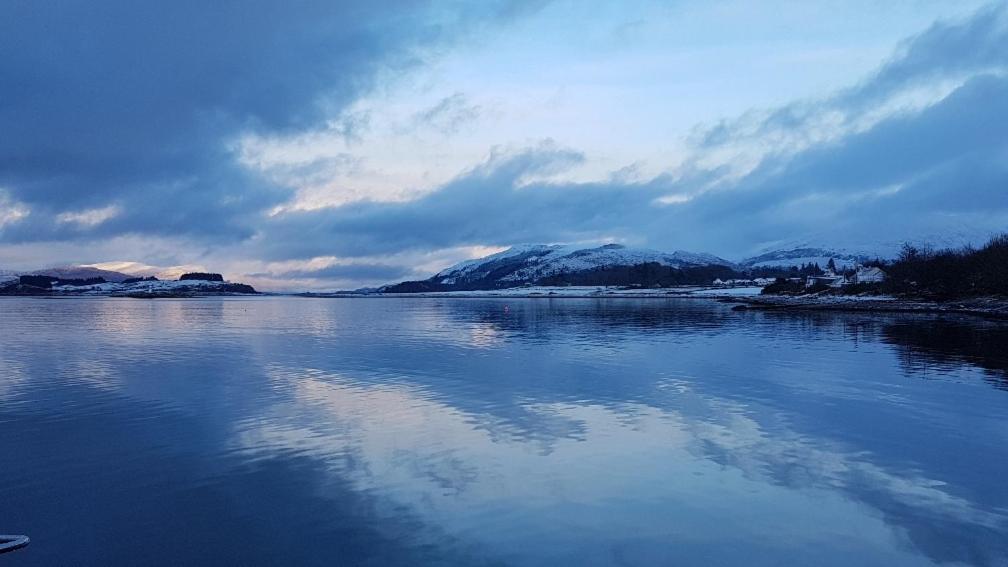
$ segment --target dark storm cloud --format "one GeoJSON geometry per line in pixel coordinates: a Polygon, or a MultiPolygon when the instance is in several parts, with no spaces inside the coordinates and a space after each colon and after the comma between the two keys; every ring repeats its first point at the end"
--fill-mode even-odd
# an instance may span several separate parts
{"type": "MultiPolygon", "coordinates": [[[[354,257],[465,246],[616,238],[665,249],[686,248],[737,256],[762,243],[825,231],[828,243],[907,237],[959,223],[982,229],[1008,226],[1008,9],[1000,3],[960,22],[938,23],[903,45],[895,56],[866,80],[827,99],[790,104],[748,121],[726,122],[700,136],[708,146],[741,140],[760,144],[780,133],[799,136],[823,116],[842,115],[848,125],[905,91],[949,79],[959,84],[948,96],[917,111],[897,110],[865,129],[843,128],[835,137],[794,150],[773,152],[742,178],[689,162],[676,173],[641,182],[624,173],[598,183],[547,183],[541,178],[586,161],[579,152],[547,143],[519,152],[495,152],[486,162],[412,202],[356,202],[309,211],[291,210],[271,217],[263,214],[292,196],[283,183],[320,183],[335,171],[355,167],[350,157],[267,172],[268,180],[237,165],[231,147],[241,133],[291,133],[333,124],[349,138],[367,124],[366,116],[346,118],[346,107],[389,71],[411,68],[425,52],[465,30],[511,17],[520,4],[464,4],[449,12],[415,4],[298,3],[282,10],[244,3],[176,4],[6,3],[0,23],[0,190],[31,208],[31,214],[0,229],[3,241],[100,238],[130,233],[193,237],[204,242],[244,242],[246,256],[275,261],[336,255],[354,257]],[[121,213],[97,225],[57,221],[59,214],[111,206],[121,213]]],[[[479,112],[458,94],[417,115],[417,120],[438,127],[479,112]]],[[[289,273],[282,277],[396,279],[397,266],[340,265],[323,274],[289,273]]]]}
{"type": "Polygon", "coordinates": [[[772,154],[743,178],[724,178],[721,172],[690,165],[680,177],[661,176],[646,182],[621,181],[620,175],[605,183],[525,184],[521,180],[545,168],[557,168],[580,161],[578,154],[547,145],[506,156],[497,156],[424,197],[405,203],[360,202],[316,211],[291,213],[269,220],[256,243],[267,256],[305,258],[324,254],[369,255],[409,249],[428,249],[463,245],[563,241],[596,238],[621,238],[663,248],[700,248],[735,256],[767,241],[826,231],[828,241],[843,242],[909,238],[922,232],[946,230],[952,222],[995,229],[1008,213],[1008,79],[1003,71],[1008,69],[1008,31],[1004,6],[998,5],[957,24],[936,24],[904,45],[898,55],[862,84],[812,106],[788,106],[770,116],[774,128],[802,130],[809,116],[855,109],[935,78],[973,75],[945,98],[917,112],[897,112],[864,131],[855,131],[790,154],[772,154]],[[714,186],[684,203],[663,205],[656,200],[668,194],[696,194],[698,188],[714,186]]]}
{"type": "Polygon", "coordinates": [[[396,73],[418,64],[427,50],[488,22],[511,18],[527,7],[524,3],[488,2],[449,5],[418,2],[301,2],[85,1],[43,2],[11,0],[0,8],[0,190],[31,208],[31,220],[0,235],[6,240],[99,236],[129,232],[175,235],[182,233],[237,239],[249,236],[261,211],[290,198],[290,190],[253,177],[236,164],[231,146],[242,133],[286,133],[319,128],[377,82],[382,73],[396,73]],[[121,216],[94,229],[66,227],[54,222],[58,213],[110,206],[119,206],[121,216]]]}
{"type": "Polygon", "coordinates": [[[526,177],[559,170],[581,162],[584,158],[578,153],[548,144],[513,154],[496,156],[432,193],[411,202],[354,202],[342,206],[305,212],[294,212],[273,218],[265,225],[262,239],[253,244],[269,258],[304,258],[326,254],[347,255],[381,254],[399,250],[441,248],[465,244],[492,244],[514,242],[571,239],[602,228],[632,229],[653,199],[661,195],[655,187],[596,184],[575,185],[521,184],[526,177]]]}
{"type": "MultiPolygon", "coordinates": [[[[981,75],[969,81],[938,103],[912,115],[900,115],[884,120],[865,132],[851,134],[836,141],[814,146],[784,160],[770,159],[740,182],[732,185],[732,191],[718,192],[698,201],[693,210],[704,215],[704,220],[776,210],[781,204],[809,196],[842,198],[864,191],[880,190],[899,184],[920,184],[947,168],[966,169],[956,165],[973,163],[978,159],[995,160],[1008,149],[1008,78],[981,75]]],[[[953,204],[951,197],[964,191],[978,191],[964,179],[957,181],[946,174],[947,190],[927,196],[914,194],[919,203],[944,208],[953,204]]],[[[986,206],[1006,206],[1003,193],[985,191],[986,206]]],[[[913,193],[912,188],[904,187],[907,194],[913,193]]]]}
{"type": "MultiPolygon", "coordinates": [[[[789,156],[769,159],[745,177],[715,184],[715,188],[681,204],[661,205],[657,198],[711,182],[719,173],[699,171],[683,178],[659,177],[645,183],[522,184],[523,177],[579,162],[580,155],[549,144],[507,156],[498,156],[425,197],[406,203],[353,203],[328,209],[286,214],[267,223],[261,249],[270,256],[305,258],[325,254],[354,255],[477,244],[566,241],[603,236],[641,240],[660,248],[712,248],[716,252],[741,250],[777,235],[806,234],[824,226],[848,228],[855,234],[897,238],[912,236],[889,231],[940,223],[954,213],[975,213],[987,219],[1008,219],[1008,89],[1008,77],[985,75],[971,80],[934,105],[916,113],[893,116],[866,130],[789,156]]],[[[849,234],[833,234],[836,242],[849,241],[849,234]]]]}

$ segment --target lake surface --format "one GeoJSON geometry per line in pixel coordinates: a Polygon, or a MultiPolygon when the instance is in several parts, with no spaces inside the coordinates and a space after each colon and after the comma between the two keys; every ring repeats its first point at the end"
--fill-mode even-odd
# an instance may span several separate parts
{"type": "Polygon", "coordinates": [[[965,318],[823,313],[734,312],[726,305],[706,300],[556,299],[320,299],[282,298],[169,300],[0,298],[0,533],[25,533],[33,539],[29,548],[0,556],[0,567],[40,565],[1007,565],[1008,547],[1008,324],[965,318]]]}

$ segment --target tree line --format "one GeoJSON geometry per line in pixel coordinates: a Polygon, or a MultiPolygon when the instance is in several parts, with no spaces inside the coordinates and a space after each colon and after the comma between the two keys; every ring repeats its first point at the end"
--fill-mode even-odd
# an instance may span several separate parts
{"type": "Polygon", "coordinates": [[[887,272],[887,280],[880,285],[882,292],[913,295],[938,299],[945,299],[989,295],[1008,295],[1008,232],[994,237],[979,249],[969,246],[958,248],[933,249],[927,246],[904,245],[898,257],[892,262],[878,262],[874,263],[887,272]]]}
{"type": "Polygon", "coordinates": [[[179,278],[180,281],[187,280],[195,280],[206,281],[223,282],[224,280],[221,274],[217,273],[191,272],[182,274],[179,278]]]}
{"type": "MultiPolygon", "coordinates": [[[[946,300],[995,295],[1008,296],[1008,233],[995,236],[979,248],[971,247],[935,249],[925,245],[904,244],[897,258],[889,261],[878,259],[864,263],[868,267],[878,267],[886,273],[885,281],[851,284],[835,291],[844,294],[881,293],[935,300],[946,300]]],[[[807,288],[804,281],[792,281],[780,276],[775,283],[765,287],[762,293],[771,294],[804,294],[829,290],[829,286],[822,285],[812,288],[807,288]]],[[[854,270],[844,270],[844,275],[852,275],[854,270]]]]}

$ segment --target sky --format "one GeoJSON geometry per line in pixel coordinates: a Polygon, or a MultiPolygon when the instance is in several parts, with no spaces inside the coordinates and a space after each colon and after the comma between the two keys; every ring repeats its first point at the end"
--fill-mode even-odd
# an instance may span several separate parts
{"type": "Polygon", "coordinates": [[[21,270],[77,263],[155,274],[205,268],[268,290],[349,289],[429,276],[447,265],[523,243],[618,243],[670,251],[710,252],[735,261],[768,250],[808,245],[884,254],[908,240],[947,246],[979,241],[1008,228],[1008,3],[925,1],[626,1],[340,2],[7,1],[0,4],[0,269],[21,270]]]}

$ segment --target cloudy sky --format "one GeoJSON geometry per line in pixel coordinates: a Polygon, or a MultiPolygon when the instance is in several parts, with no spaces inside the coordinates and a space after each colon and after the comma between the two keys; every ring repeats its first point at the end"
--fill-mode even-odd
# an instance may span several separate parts
{"type": "Polygon", "coordinates": [[[666,250],[707,251],[735,260],[766,249],[811,244],[881,251],[909,238],[956,243],[1008,228],[1008,4],[964,1],[695,1],[274,2],[7,1],[0,4],[0,268],[16,270],[72,263],[132,268],[203,267],[267,289],[339,289],[428,276],[446,265],[520,242],[617,242],[666,250]]]}

